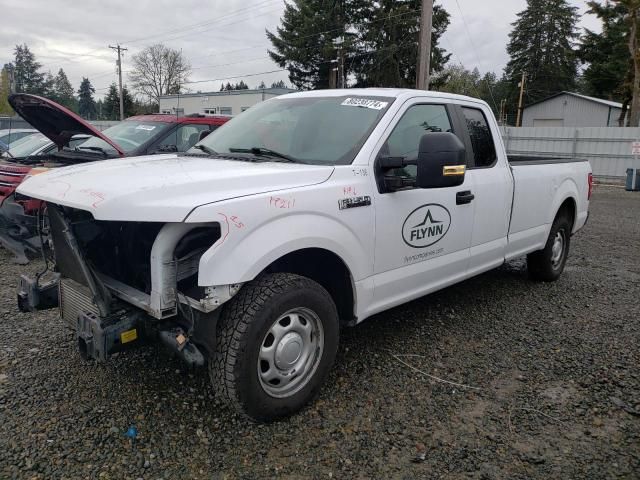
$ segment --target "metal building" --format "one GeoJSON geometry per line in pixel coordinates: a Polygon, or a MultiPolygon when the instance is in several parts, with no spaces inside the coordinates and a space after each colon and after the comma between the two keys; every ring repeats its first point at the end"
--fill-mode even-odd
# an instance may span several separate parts
{"type": "Polygon", "coordinates": [[[571,92],[562,92],[555,95],[527,106],[523,110],[522,127],[617,127],[622,108],[622,104],[615,102],[587,96],[571,92]]]}
{"type": "Polygon", "coordinates": [[[264,100],[295,91],[296,90],[285,88],[253,89],[203,93],[195,93],[160,96],[160,113],[183,115],[195,114],[212,115],[235,115],[264,100]]]}

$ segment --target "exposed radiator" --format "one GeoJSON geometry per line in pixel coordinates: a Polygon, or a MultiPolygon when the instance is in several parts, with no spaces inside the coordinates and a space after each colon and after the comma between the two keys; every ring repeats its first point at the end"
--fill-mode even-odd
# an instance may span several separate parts
{"type": "Polygon", "coordinates": [[[99,315],[97,307],[92,300],[92,294],[88,288],[68,278],[61,278],[59,282],[59,302],[60,316],[72,329],[76,329],[78,316],[81,311],[84,311],[99,315]]]}

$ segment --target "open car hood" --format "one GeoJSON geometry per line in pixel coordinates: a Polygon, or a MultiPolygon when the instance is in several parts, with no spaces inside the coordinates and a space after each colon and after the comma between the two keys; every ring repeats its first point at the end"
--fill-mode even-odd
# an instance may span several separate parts
{"type": "Polygon", "coordinates": [[[119,146],[99,131],[99,130],[68,109],[48,99],[34,95],[21,93],[9,95],[8,100],[11,106],[22,118],[56,144],[59,149],[65,146],[75,134],[86,134],[100,138],[115,149],[122,158],[126,155],[119,146]]]}

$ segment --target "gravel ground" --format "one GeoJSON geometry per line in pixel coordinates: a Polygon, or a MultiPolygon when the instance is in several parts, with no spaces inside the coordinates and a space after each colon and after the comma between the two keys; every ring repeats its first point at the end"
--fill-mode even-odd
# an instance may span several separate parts
{"type": "Polygon", "coordinates": [[[59,478],[142,479],[177,478],[389,478],[396,479],[433,478],[640,478],[640,195],[601,186],[595,191],[589,225],[575,237],[565,275],[553,285],[528,282],[523,261],[515,261],[497,270],[372,318],[358,327],[344,331],[336,365],[318,401],[296,417],[270,426],[246,423],[214,398],[205,371],[192,372],[154,346],[122,354],[105,366],[81,361],[71,334],[52,311],[21,315],[15,307],[15,281],[21,268],[11,263],[8,254],[0,250],[0,268],[4,281],[0,287],[0,478],[59,478]],[[133,446],[124,435],[130,425],[135,425],[140,435],[133,446]],[[436,381],[425,374],[474,387],[468,388],[436,381]]]}

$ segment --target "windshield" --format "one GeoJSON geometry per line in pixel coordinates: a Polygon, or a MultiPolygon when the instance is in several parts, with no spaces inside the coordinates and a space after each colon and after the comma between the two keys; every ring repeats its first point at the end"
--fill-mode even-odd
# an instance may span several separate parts
{"type": "MultiPolygon", "coordinates": [[[[131,152],[158,135],[158,133],[164,131],[170,124],[162,122],[142,121],[125,120],[101,132],[105,136],[119,145],[122,150],[127,153],[131,152]]],[[[81,149],[88,147],[99,148],[104,150],[109,153],[117,154],[113,147],[103,140],[97,137],[93,137],[78,147],[81,149]]]]}
{"type": "Polygon", "coordinates": [[[247,153],[277,161],[287,160],[305,163],[334,165],[351,163],[371,132],[392,102],[394,98],[344,96],[340,97],[300,97],[276,98],[254,106],[216,130],[191,149],[188,153],[230,154],[247,153]]]}
{"type": "Polygon", "coordinates": [[[13,142],[10,146],[9,152],[13,157],[18,158],[26,157],[32,155],[47,144],[52,143],[46,136],[40,133],[36,133],[22,138],[13,142]]]}

